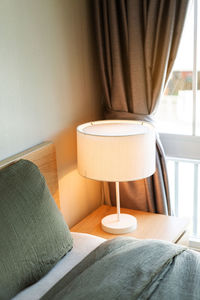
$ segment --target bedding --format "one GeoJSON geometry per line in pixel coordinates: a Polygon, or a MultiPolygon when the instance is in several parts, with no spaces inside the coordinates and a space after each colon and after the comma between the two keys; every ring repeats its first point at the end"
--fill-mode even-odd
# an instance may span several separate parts
{"type": "Polygon", "coordinates": [[[105,239],[91,235],[82,233],[75,233],[71,233],[73,240],[73,246],[72,250],[65,255],[47,274],[36,283],[25,289],[15,296],[12,300],[38,300],[66,274],[82,260],[91,252],[101,244],[105,241],[105,239]]]}
{"type": "Polygon", "coordinates": [[[0,170],[0,239],[1,243],[0,252],[0,299],[6,300],[11,298],[24,288],[37,281],[47,273],[67,252],[71,250],[73,244],[70,232],[50,193],[43,176],[36,165],[29,161],[25,160],[19,160],[18,162],[0,170]]]}
{"type": "MultiPolygon", "coordinates": [[[[10,166],[0,170],[0,238],[1,242],[0,253],[0,299],[27,300],[67,299],[71,300],[86,299],[104,299],[160,299],[165,300],[172,299],[189,300],[200,299],[200,254],[178,245],[154,240],[139,240],[123,237],[107,241],[101,238],[86,234],[70,233],[68,228],[51,195],[44,179],[35,165],[28,161],[22,160],[10,166]],[[72,237],[74,241],[72,249],[72,237]]],[[[45,169],[50,170],[46,158],[50,156],[45,154],[45,169]]],[[[51,176],[55,169],[48,173],[47,180],[51,184],[51,176]]]]}
{"type": "Polygon", "coordinates": [[[46,295],[41,298],[42,300],[57,299],[61,300],[68,299],[72,300],[85,299],[110,299],[160,299],[165,300],[174,299],[179,300],[200,299],[200,255],[182,246],[155,240],[136,240],[132,238],[121,238],[123,237],[107,241],[102,244],[91,253],[70,272],[63,277],[46,295]]]}

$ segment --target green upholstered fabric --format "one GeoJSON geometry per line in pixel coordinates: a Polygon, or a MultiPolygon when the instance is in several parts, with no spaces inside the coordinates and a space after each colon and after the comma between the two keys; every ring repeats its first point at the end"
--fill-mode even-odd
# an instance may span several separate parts
{"type": "Polygon", "coordinates": [[[21,160],[1,170],[0,171],[0,299],[9,299],[27,286],[37,281],[55,265],[57,261],[61,258],[72,248],[73,242],[69,229],[55,203],[49,191],[46,183],[38,168],[32,162],[25,160],[21,160]]]}
{"type": "Polygon", "coordinates": [[[199,253],[188,249],[185,247],[167,242],[156,240],[139,240],[129,237],[116,237],[118,238],[108,240],[99,246],[77,265],[49,290],[40,300],[123,300],[200,300],[200,257],[199,253]]]}

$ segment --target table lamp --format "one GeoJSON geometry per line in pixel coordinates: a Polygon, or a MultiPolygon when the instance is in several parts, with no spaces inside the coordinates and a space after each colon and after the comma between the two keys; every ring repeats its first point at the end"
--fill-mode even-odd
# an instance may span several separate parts
{"type": "Polygon", "coordinates": [[[142,179],[151,175],[155,172],[155,134],[153,126],[147,122],[123,120],[107,120],[105,121],[96,121],[83,124],[77,127],[77,153],[78,171],[83,176],[91,179],[110,182],[115,182],[116,190],[116,204],[117,210],[116,214],[109,215],[103,218],[101,222],[102,229],[107,232],[114,234],[121,234],[131,232],[137,228],[137,219],[131,215],[120,213],[120,203],[119,182],[133,181],[135,180],[142,179]]]}

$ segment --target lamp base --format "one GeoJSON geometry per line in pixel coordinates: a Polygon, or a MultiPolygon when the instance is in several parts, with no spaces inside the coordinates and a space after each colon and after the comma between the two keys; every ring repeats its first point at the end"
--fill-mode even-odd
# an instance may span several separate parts
{"type": "Polygon", "coordinates": [[[112,214],[105,217],[101,220],[101,225],[103,230],[106,232],[113,234],[121,234],[128,233],[134,231],[137,227],[137,220],[134,216],[127,214],[120,214],[120,219],[118,222],[118,215],[116,214],[112,214]]]}

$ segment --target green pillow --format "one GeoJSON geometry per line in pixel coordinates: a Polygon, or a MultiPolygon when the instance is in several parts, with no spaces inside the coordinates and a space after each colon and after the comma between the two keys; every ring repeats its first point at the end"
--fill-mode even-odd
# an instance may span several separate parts
{"type": "Polygon", "coordinates": [[[72,248],[73,244],[72,238],[69,229],[55,203],[49,191],[46,183],[37,166],[31,162],[26,160],[21,160],[1,170],[0,171],[0,299],[9,299],[26,287],[36,282],[44,275],[72,248]]]}

